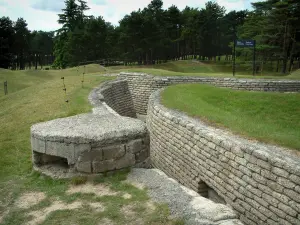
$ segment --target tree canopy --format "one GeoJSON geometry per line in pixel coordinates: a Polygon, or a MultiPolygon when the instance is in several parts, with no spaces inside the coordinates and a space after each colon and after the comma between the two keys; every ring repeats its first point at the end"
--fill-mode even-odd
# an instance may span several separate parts
{"type": "MultiPolygon", "coordinates": [[[[132,12],[121,19],[117,27],[99,17],[86,15],[89,8],[85,0],[65,0],[65,7],[59,15],[58,23],[62,25],[56,32],[29,31],[25,20],[21,18],[14,22],[6,17],[0,18],[0,37],[1,47],[0,66],[5,68],[12,67],[23,69],[26,64],[33,62],[41,64],[51,63],[55,56],[53,67],[64,68],[70,66],[75,66],[81,63],[103,59],[115,59],[125,63],[136,62],[140,64],[153,64],[168,60],[185,59],[189,57],[202,60],[219,60],[221,56],[226,56],[226,59],[231,59],[233,41],[239,39],[256,40],[257,46],[257,56],[262,64],[269,60],[282,61],[281,73],[285,73],[291,69],[294,60],[300,56],[300,26],[298,22],[300,14],[300,2],[296,0],[269,0],[252,3],[253,11],[242,10],[226,12],[225,8],[212,1],[207,2],[203,8],[194,8],[187,6],[181,11],[174,5],[164,10],[162,0],[152,0],[147,7],[132,12]]],[[[247,60],[252,53],[250,49],[243,49],[237,48],[237,56],[247,60]]]]}
{"type": "Polygon", "coordinates": [[[53,42],[54,32],[35,31],[31,32],[27,26],[27,22],[23,18],[19,18],[16,22],[11,21],[9,17],[2,17],[0,20],[0,67],[3,68],[21,69],[25,69],[25,64],[29,67],[33,66],[37,67],[37,65],[43,66],[45,64],[49,64],[53,62],[53,42]]]}

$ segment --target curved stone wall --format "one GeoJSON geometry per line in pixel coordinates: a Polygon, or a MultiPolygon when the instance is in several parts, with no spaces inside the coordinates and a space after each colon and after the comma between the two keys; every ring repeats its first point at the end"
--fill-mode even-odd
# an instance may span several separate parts
{"type": "Polygon", "coordinates": [[[160,104],[160,90],[151,95],[148,106],[147,125],[150,135],[150,155],[152,164],[180,182],[198,192],[203,190],[206,184],[211,188],[239,213],[241,221],[247,224],[300,224],[300,158],[291,151],[277,147],[247,140],[233,135],[228,132],[210,127],[198,120],[193,119],[180,112],[168,109],[160,104]]]}
{"type": "Polygon", "coordinates": [[[140,73],[120,73],[119,77],[127,80],[129,89],[131,93],[134,106],[137,114],[146,115],[147,113],[147,106],[149,98],[152,92],[161,88],[168,86],[172,84],[187,83],[199,83],[210,84],[221,87],[225,87],[235,89],[254,91],[265,91],[288,92],[300,92],[300,81],[288,80],[276,80],[254,79],[245,79],[227,78],[205,77],[194,77],[180,76],[164,77],[156,76],[140,73]]]}
{"type": "Polygon", "coordinates": [[[131,118],[136,118],[136,114],[132,99],[131,94],[128,87],[128,82],[125,80],[116,80],[112,81],[108,81],[104,83],[97,88],[92,91],[89,97],[89,99],[91,103],[94,107],[98,107],[105,103],[117,113],[122,116],[133,117],[131,118]]]}

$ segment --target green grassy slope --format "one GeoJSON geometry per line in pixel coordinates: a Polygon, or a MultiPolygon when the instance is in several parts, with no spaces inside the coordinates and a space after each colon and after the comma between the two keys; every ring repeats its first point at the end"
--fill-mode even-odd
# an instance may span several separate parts
{"type": "MultiPolygon", "coordinates": [[[[204,76],[227,77],[232,77],[232,67],[231,63],[221,62],[216,63],[212,62],[200,62],[192,60],[181,60],[179,61],[170,61],[166,63],[151,65],[144,65],[140,66],[136,65],[128,66],[114,66],[106,68],[110,72],[119,72],[123,71],[134,72],[140,72],[147,73],[155,75],[168,76],[204,76]]],[[[283,75],[275,72],[267,71],[254,77],[252,75],[252,68],[245,64],[240,64],[237,69],[236,77],[262,78],[283,79],[300,79],[300,73],[296,76],[287,75],[283,75]]]]}
{"type": "Polygon", "coordinates": [[[239,91],[228,89],[224,89],[206,85],[194,84],[185,84],[168,87],[162,94],[162,101],[165,106],[183,111],[191,116],[200,118],[205,121],[214,125],[228,128],[234,132],[244,136],[262,141],[300,150],[300,104],[300,94],[293,94],[254,92],[239,91]]]}
{"type": "Polygon", "coordinates": [[[87,74],[92,73],[100,73],[104,71],[104,68],[96,64],[92,64],[85,67],[81,66],[63,70],[26,70],[14,71],[2,69],[0,67],[0,96],[4,95],[3,86],[3,82],[6,81],[8,82],[8,93],[12,93],[21,89],[40,84],[54,79],[59,78],[59,76],[74,76],[82,74],[84,70],[87,74]]]}
{"type": "MultiPolygon", "coordinates": [[[[59,117],[63,117],[80,113],[85,112],[90,110],[90,106],[87,100],[88,93],[94,86],[99,84],[103,80],[109,79],[104,77],[86,75],[83,89],[81,86],[81,77],[77,73],[77,68],[60,71],[6,71],[1,76],[6,78],[9,82],[9,94],[5,96],[0,94],[0,122],[1,126],[0,133],[0,179],[9,175],[22,174],[30,169],[31,164],[30,135],[30,126],[35,123],[52,119],[59,117]],[[61,78],[63,75],[65,78],[65,83],[67,90],[67,96],[63,90],[63,84],[61,78]],[[64,102],[67,98],[70,102],[68,103],[64,102]]],[[[94,64],[86,68],[87,72],[91,71],[95,72],[94,64]]],[[[102,73],[102,67],[97,71],[102,73]]]]}

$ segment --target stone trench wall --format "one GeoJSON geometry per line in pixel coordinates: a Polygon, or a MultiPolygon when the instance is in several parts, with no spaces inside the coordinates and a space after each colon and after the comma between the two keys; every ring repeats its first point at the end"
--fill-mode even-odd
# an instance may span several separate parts
{"type": "MultiPolygon", "coordinates": [[[[137,114],[147,115],[147,126],[150,137],[150,157],[153,166],[158,168],[184,185],[202,194],[207,193],[207,185],[227,203],[231,205],[239,215],[242,222],[246,224],[300,224],[300,158],[291,151],[277,147],[247,140],[236,136],[226,131],[209,127],[200,121],[191,118],[182,113],[168,109],[160,104],[159,89],[172,84],[183,83],[206,83],[235,89],[263,91],[300,92],[300,81],[282,81],[243,79],[199,77],[158,77],[145,74],[131,73],[121,73],[118,80],[113,82],[125,89],[127,84],[132,98],[131,113],[133,107],[137,114]]],[[[113,86],[110,81],[109,90],[103,91],[107,88],[107,84],[103,85],[100,92],[104,100],[112,109],[121,111],[121,101],[112,100],[118,85],[113,86]]],[[[123,90],[127,95],[129,91],[123,90]]]]}
{"type": "Polygon", "coordinates": [[[300,224],[300,159],[290,151],[273,146],[250,141],[233,135],[229,132],[207,126],[200,121],[191,118],[182,113],[168,109],[160,104],[160,90],[152,94],[148,104],[147,125],[150,135],[150,155],[152,164],[180,182],[196,191],[201,192],[205,183],[237,211],[242,222],[249,225],[264,224],[300,224]]]}
{"type": "Polygon", "coordinates": [[[156,83],[154,79],[154,76],[146,74],[134,73],[120,73],[119,77],[120,79],[124,79],[127,81],[129,90],[130,90],[134,106],[135,109],[137,114],[146,115],[147,113],[147,108],[149,97],[153,91],[161,87],[156,87],[156,83]]]}
{"type": "Polygon", "coordinates": [[[103,102],[104,102],[116,112],[120,115],[123,116],[129,117],[136,118],[136,114],[132,99],[131,94],[128,87],[128,82],[125,80],[116,80],[114,81],[110,81],[106,82],[102,85],[100,87],[98,90],[98,97],[100,97],[103,102]]]}
{"type": "Polygon", "coordinates": [[[147,107],[149,98],[152,92],[161,88],[168,86],[172,84],[189,83],[199,83],[210,84],[221,87],[225,87],[234,89],[254,91],[260,91],[293,92],[300,92],[300,81],[284,80],[241,79],[231,78],[198,77],[176,76],[168,77],[164,77],[156,76],[140,73],[120,73],[119,78],[127,80],[129,89],[131,93],[134,106],[137,114],[146,115],[147,113],[147,107]]]}

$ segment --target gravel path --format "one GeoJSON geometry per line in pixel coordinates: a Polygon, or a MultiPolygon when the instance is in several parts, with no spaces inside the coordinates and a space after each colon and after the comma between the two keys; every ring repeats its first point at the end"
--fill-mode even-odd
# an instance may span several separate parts
{"type": "Polygon", "coordinates": [[[169,178],[165,173],[157,169],[138,169],[136,168],[131,171],[128,176],[128,181],[133,184],[146,187],[149,195],[154,201],[168,204],[172,216],[178,218],[183,218],[186,224],[191,225],[242,225],[234,211],[228,206],[215,203],[210,200],[203,197],[194,191],[183,186],[173,179],[169,178]]]}

